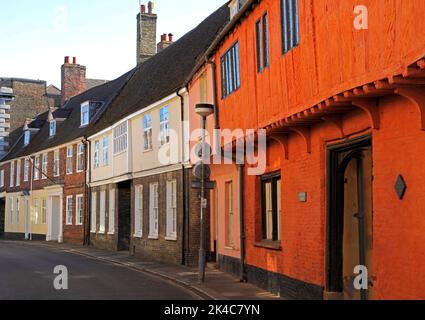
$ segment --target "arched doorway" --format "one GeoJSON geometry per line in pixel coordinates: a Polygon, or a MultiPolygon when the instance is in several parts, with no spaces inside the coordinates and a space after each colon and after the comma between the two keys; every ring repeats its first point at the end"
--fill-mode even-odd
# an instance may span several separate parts
{"type": "Polygon", "coordinates": [[[328,217],[327,226],[328,232],[327,251],[327,291],[338,294],[338,298],[352,300],[364,300],[371,299],[373,295],[373,285],[372,281],[373,267],[372,254],[373,244],[373,168],[371,138],[368,137],[340,145],[329,147],[328,186],[328,217]],[[368,273],[368,290],[359,290],[355,286],[355,279],[358,275],[354,271],[357,266],[366,266],[368,273]]]}

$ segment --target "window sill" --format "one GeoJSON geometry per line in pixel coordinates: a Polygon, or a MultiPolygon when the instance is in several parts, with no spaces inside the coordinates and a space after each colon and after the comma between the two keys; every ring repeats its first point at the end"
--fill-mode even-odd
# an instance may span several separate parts
{"type": "Polygon", "coordinates": [[[134,233],[133,238],[142,239],[143,237],[143,235],[141,234],[135,234],[134,233]]]}
{"type": "Polygon", "coordinates": [[[115,235],[115,232],[108,232],[108,235],[115,235]]]}
{"type": "Polygon", "coordinates": [[[143,150],[143,153],[149,153],[153,151],[153,148],[145,150],[143,150]]]}
{"type": "Polygon", "coordinates": [[[234,251],[237,249],[233,246],[225,246],[224,249],[227,250],[234,251]]]}
{"type": "Polygon", "coordinates": [[[151,235],[147,238],[150,240],[159,240],[159,236],[155,235],[151,235]]]}
{"type": "Polygon", "coordinates": [[[282,246],[281,242],[277,241],[269,241],[265,240],[265,241],[255,243],[254,246],[259,248],[263,248],[276,251],[282,251],[282,246]]]}
{"type": "Polygon", "coordinates": [[[177,236],[169,236],[165,237],[165,240],[168,241],[175,241],[173,242],[177,241],[177,236]]]}

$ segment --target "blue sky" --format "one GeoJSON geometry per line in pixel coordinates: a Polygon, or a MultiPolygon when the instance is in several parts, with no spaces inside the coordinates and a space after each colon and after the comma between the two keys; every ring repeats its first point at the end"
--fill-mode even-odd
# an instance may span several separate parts
{"type": "MultiPolygon", "coordinates": [[[[139,0],[41,0],[37,1],[21,0],[13,1],[2,1],[2,15],[0,29],[0,77],[19,77],[44,80],[60,87],[60,67],[65,56],[76,56],[79,63],[87,66],[87,78],[114,79],[136,65],[136,16],[139,9],[139,0]]],[[[226,2],[226,0],[155,0],[155,11],[158,15],[158,35],[172,32],[177,39],[197,25],[216,9],[226,2]]],[[[142,0],[146,4],[149,0],[142,0]]]]}

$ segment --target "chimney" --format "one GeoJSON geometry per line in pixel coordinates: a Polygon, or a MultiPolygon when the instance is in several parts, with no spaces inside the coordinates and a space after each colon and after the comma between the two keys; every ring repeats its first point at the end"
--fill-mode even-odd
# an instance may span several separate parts
{"type": "Polygon", "coordinates": [[[157,44],[157,51],[158,53],[162,51],[168,47],[173,43],[173,34],[169,33],[167,37],[167,34],[163,34],[161,37],[161,41],[157,44]]]}
{"type": "Polygon", "coordinates": [[[152,1],[149,1],[148,6],[148,12],[146,12],[146,5],[141,5],[140,12],[137,16],[137,65],[144,62],[156,54],[156,35],[157,15],[153,13],[154,5],[152,1]]]}
{"type": "Polygon", "coordinates": [[[76,57],[73,58],[73,62],[71,65],[69,56],[66,56],[64,66],[63,64],[61,68],[61,105],[63,106],[69,99],[86,91],[86,67],[76,63],[77,61],[76,57]]]}

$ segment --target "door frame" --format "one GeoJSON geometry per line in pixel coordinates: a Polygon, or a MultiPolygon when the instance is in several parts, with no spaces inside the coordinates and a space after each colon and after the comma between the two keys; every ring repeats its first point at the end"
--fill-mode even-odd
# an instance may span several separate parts
{"type": "Polygon", "coordinates": [[[332,293],[343,293],[343,283],[342,279],[343,269],[343,229],[344,217],[340,212],[344,205],[343,189],[340,184],[345,172],[342,175],[338,173],[340,165],[338,157],[341,153],[345,153],[349,152],[344,161],[348,164],[347,160],[350,156],[352,160],[358,152],[363,148],[370,147],[373,151],[372,134],[363,136],[327,146],[327,203],[326,232],[326,291],[332,293]]]}

